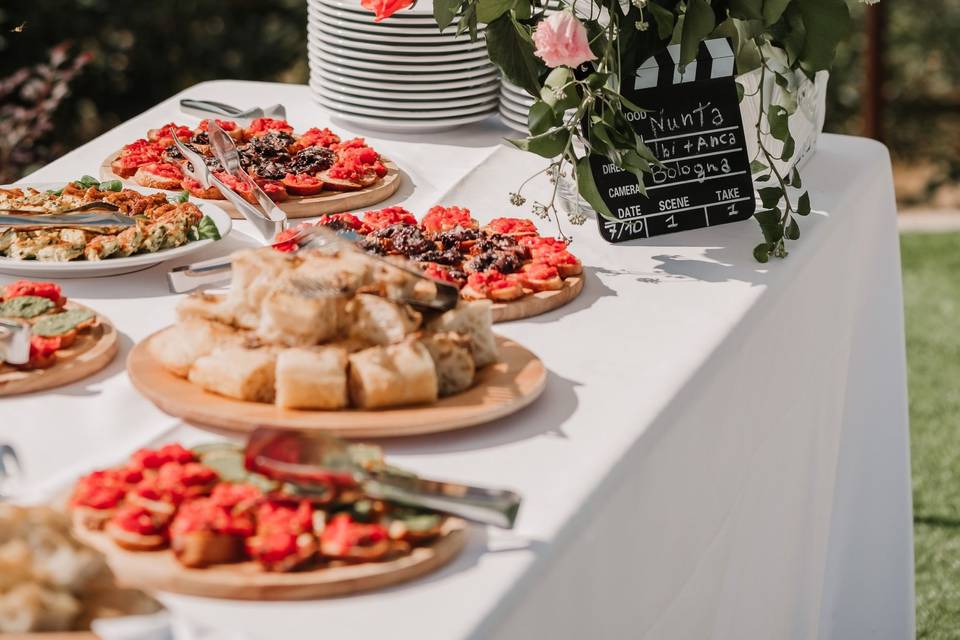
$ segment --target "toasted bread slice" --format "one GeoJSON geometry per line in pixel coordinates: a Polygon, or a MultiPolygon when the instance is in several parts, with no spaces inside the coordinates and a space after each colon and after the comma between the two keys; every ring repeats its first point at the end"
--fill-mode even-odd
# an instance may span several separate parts
{"type": "Polygon", "coordinates": [[[171,536],[171,547],[178,561],[184,566],[193,568],[221,564],[237,562],[244,558],[244,540],[241,536],[205,531],[188,532],[171,536]]]}
{"type": "Polygon", "coordinates": [[[141,534],[125,530],[113,523],[107,523],[106,528],[106,532],[109,536],[119,547],[133,551],[149,551],[158,550],[164,548],[167,542],[165,536],[158,534],[141,534]]]}

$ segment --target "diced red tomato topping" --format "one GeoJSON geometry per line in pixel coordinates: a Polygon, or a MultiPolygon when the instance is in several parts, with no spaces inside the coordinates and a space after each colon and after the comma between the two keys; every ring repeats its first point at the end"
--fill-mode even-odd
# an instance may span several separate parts
{"type": "Polygon", "coordinates": [[[468,228],[475,228],[478,226],[477,221],[472,218],[468,209],[455,206],[447,207],[437,205],[430,208],[427,213],[423,218],[422,225],[428,233],[438,233],[451,230],[457,227],[468,228]]]}
{"type": "Polygon", "coordinates": [[[322,129],[314,127],[309,129],[300,137],[299,142],[300,146],[305,148],[313,146],[330,147],[340,142],[340,137],[332,132],[328,127],[322,129]]]}
{"type": "Polygon", "coordinates": [[[336,214],[328,214],[321,217],[317,224],[329,226],[337,228],[348,228],[365,234],[366,230],[363,222],[355,215],[348,213],[338,213],[336,214]]]}
{"type": "Polygon", "coordinates": [[[416,225],[416,219],[413,214],[401,207],[397,206],[393,206],[378,210],[365,212],[363,216],[363,223],[372,231],[378,230],[394,224],[405,224],[416,225]]]}
{"type": "Polygon", "coordinates": [[[311,223],[302,223],[294,227],[291,227],[282,231],[275,236],[272,246],[278,251],[291,253],[297,250],[299,244],[292,239],[297,237],[304,229],[309,227],[311,223]]]}
{"type": "Polygon", "coordinates": [[[220,483],[214,489],[209,499],[217,505],[231,510],[238,507],[254,504],[262,498],[262,492],[256,486],[248,484],[220,483]]]}
{"type": "Polygon", "coordinates": [[[178,166],[168,163],[150,163],[141,166],[143,169],[156,176],[163,178],[174,180],[182,180],[183,174],[181,170],[178,166]]]}
{"type": "Polygon", "coordinates": [[[522,218],[500,217],[492,220],[487,226],[491,232],[500,234],[511,235],[536,235],[538,232],[536,227],[532,220],[522,218]]]}
{"type": "Polygon", "coordinates": [[[367,147],[365,139],[361,137],[356,137],[331,145],[331,148],[335,151],[343,151],[348,149],[361,148],[367,147]]]}
{"type": "Polygon", "coordinates": [[[110,509],[116,507],[123,499],[126,493],[127,487],[124,483],[120,482],[113,470],[102,470],[90,473],[79,480],[76,485],[69,504],[76,506],[82,506],[97,509],[110,509]]]}
{"type": "Polygon", "coordinates": [[[193,135],[193,130],[189,127],[171,122],[157,129],[149,131],[148,134],[152,141],[158,142],[162,146],[169,146],[172,142],[174,136],[181,140],[189,140],[193,135]]]}
{"type": "Polygon", "coordinates": [[[556,266],[545,263],[535,262],[526,265],[522,268],[521,275],[523,278],[533,280],[552,280],[560,276],[556,266]]]}
{"type": "Polygon", "coordinates": [[[520,245],[529,248],[532,254],[557,252],[566,250],[569,242],[551,237],[529,236],[525,236],[518,239],[520,245]]]}
{"type": "Polygon", "coordinates": [[[25,280],[19,280],[4,287],[3,294],[0,299],[7,300],[18,297],[25,296],[33,296],[47,298],[59,306],[61,306],[66,303],[66,298],[63,297],[61,288],[57,284],[50,282],[33,282],[25,280]]]}
{"type": "Polygon", "coordinates": [[[316,177],[308,174],[293,174],[287,173],[283,179],[283,184],[289,192],[295,195],[305,196],[314,195],[322,191],[324,185],[323,181],[316,177]]]}
{"type": "Polygon", "coordinates": [[[448,268],[436,263],[428,263],[424,268],[425,275],[439,281],[450,283],[462,288],[464,281],[458,279],[453,276],[448,268]]]}
{"type": "MultiPolygon", "coordinates": [[[[231,120],[225,120],[215,119],[215,121],[220,127],[224,131],[228,132],[236,130],[238,126],[236,122],[231,120]]],[[[210,120],[208,119],[203,119],[198,126],[198,131],[208,131],[210,120]]]]}
{"type": "Polygon", "coordinates": [[[206,531],[247,537],[254,534],[254,520],[247,512],[233,512],[209,498],[199,498],[185,503],[181,505],[170,527],[171,535],[180,535],[193,532],[206,531]]]}
{"type": "Polygon", "coordinates": [[[326,525],[321,535],[321,541],[323,552],[328,555],[339,556],[346,556],[352,548],[359,546],[369,546],[388,538],[388,531],[381,524],[364,524],[354,522],[349,514],[341,513],[334,516],[326,525]]]}
{"type": "Polygon", "coordinates": [[[162,533],[163,528],[152,513],[146,509],[142,507],[134,505],[124,505],[111,517],[111,523],[116,526],[125,531],[141,535],[156,535],[162,533]]]}
{"type": "Polygon", "coordinates": [[[286,120],[269,118],[257,118],[252,121],[250,125],[246,130],[249,135],[254,135],[264,133],[275,130],[291,133],[294,129],[286,120]]]}
{"type": "Polygon", "coordinates": [[[472,288],[480,292],[506,288],[516,286],[516,280],[510,276],[500,273],[498,270],[492,269],[484,272],[477,272],[473,273],[468,276],[467,284],[472,288]]]}

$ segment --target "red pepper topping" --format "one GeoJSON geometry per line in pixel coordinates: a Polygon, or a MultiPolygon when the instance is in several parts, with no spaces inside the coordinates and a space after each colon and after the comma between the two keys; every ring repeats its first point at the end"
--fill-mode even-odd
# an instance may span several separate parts
{"type": "Polygon", "coordinates": [[[372,231],[396,224],[405,224],[416,225],[416,219],[410,212],[403,208],[398,206],[392,206],[376,211],[368,211],[363,214],[363,223],[372,231]]]}
{"type": "Polygon", "coordinates": [[[33,296],[47,298],[59,306],[65,305],[66,299],[62,295],[61,288],[53,282],[33,282],[25,280],[20,280],[5,286],[3,292],[1,299],[6,300],[13,298],[24,296],[33,296]]]}
{"type": "Polygon", "coordinates": [[[328,128],[320,129],[315,127],[309,129],[303,134],[299,140],[300,145],[305,148],[313,146],[330,147],[339,143],[341,139],[328,128]]]}

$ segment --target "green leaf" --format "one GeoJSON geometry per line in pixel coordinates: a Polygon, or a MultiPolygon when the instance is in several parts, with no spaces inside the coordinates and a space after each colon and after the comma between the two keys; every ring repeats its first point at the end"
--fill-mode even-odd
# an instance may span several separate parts
{"type": "Polygon", "coordinates": [[[197,225],[197,232],[200,239],[220,240],[221,236],[215,222],[208,216],[204,216],[197,225]]]}
{"type": "Polygon", "coordinates": [[[771,25],[777,22],[792,0],[764,0],[762,13],[764,21],[767,25],[771,25]]]}
{"type": "Polygon", "coordinates": [[[789,115],[784,107],[777,105],[773,105],[768,108],[767,118],[771,134],[776,139],[784,142],[789,135],[788,119],[789,115]]]}
{"type": "Polygon", "coordinates": [[[524,27],[517,23],[508,12],[488,24],[486,30],[487,51],[492,62],[498,66],[511,82],[523,88],[531,95],[535,97],[539,95],[540,88],[539,77],[541,71],[544,67],[534,53],[534,47],[524,27]]]}
{"type": "Polygon", "coordinates": [[[763,175],[759,176],[754,180],[757,182],[765,182],[770,180],[772,176],[771,172],[763,175]]]}
{"type": "Polygon", "coordinates": [[[453,22],[460,4],[460,0],[434,0],[433,5],[433,12],[434,18],[438,26],[441,31],[445,30],[453,22]]]}
{"type": "Polygon", "coordinates": [[[738,103],[742,102],[745,93],[745,89],[743,85],[738,80],[736,83],[737,95],[738,103]]]}
{"type": "Polygon", "coordinates": [[[97,187],[99,186],[100,182],[98,179],[88,175],[84,175],[79,179],[74,182],[84,188],[97,187]]]}
{"type": "Polygon", "coordinates": [[[802,187],[802,182],[801,177],[798,170],[796,166],[794,166],[791,171],[789,182],[788,184],[793,187],[798,189],[802,187]]]}
{"type": "Polygon", "coordinates": [[[99,190],[104,191],[118,192],[122,191],[123,187],[122,182],[118,180],[105,181],[107,182],[98,183],[99,190]]]}
{"type": "Polygon", "coordinates": [[[790,5],[784,16],[786,23],[779,38],[787,54],[788,64],[792,67],[801,55],[806,38],[806,28],[801,15],[797,7],[796,3],[790,5]]]}
{"type": "Polygon", "coordinates": [[[698,52],[700,42],[710,34],[716,26],[714,13],[712,7],[704,0],[690,0],[687,6],[682,29],[679,65],[684,67],[695,59],[698,52]]]}
{"type": "Polygon", "coordinates": [[[810,199],[809,192],[804,192],[799,198],[797,202],[796,211],[799,215],[808,215],[811,211],[811,204],[810,199]]]}
{"type": "Polygon", "coordinates": [[[543,133],[519,140],[509,140],[510,143],[524,151],[528,151],[549,159],[560,155],[564,150],[570,138],[570,131],[565,128],[554,128],[543,133]]]}
{"type": "Polygon", "coordinates": [[[800,235],[800,230],[798,225],[795,219],[791,218],[789,223],[787,227],[785,235],[787,239],[791,240],[795,240],[799,239],[800,235]]]}
{"type": "Polygon", "coordinates": [[[764,207],[769,209],[775,207],[783,196],[783,190],[778,186],[776,187],[767,187],[756,190],[760,197],[764,207]]]}
{"type": "Polygon", "coordinates": [[[618,220],[612,213],[600,195],[594,180],[588,155],[578,159],[574,166],[579,193],[601,217],[616,221],[618,220]]]}
{"type": "Polygon", "coordinates": [[[661,6],[655,2],[648,2],[647,9],[652,16],[657,26],[657,34],[660,40],[665,40],[671,37],[675,24],[676,18],[673,12],[661,6]]]}
{"type": "Polygon", "coordinates": [[[185,203],[189,201],[190,195],[189,191],[183,189],[178,195],[175,200],[178,203],[185,203]]]}
{"type": "Polygon", "coordinates": [[[795,139],[791,136],[789,134],[783,144],[783,147],[780,158],[784,161],[788,161],[792,157],[795,150],[795,139]]]}
{"type": "Polygon", "coordinates": [[[783,237],[783,228],[780,223],[781,213],[778,209],[767,209],[755,213],[754,216],[760,225],[762,232],[767,243],[774,244],[780,241],[783,237]]]}
{"type": "Polygon", "coordinates": [[[800,58],[800,66],[810,77],[817,71],[827,69],[832,65],[837,45],[848,35],[851,29],[851,19],[846,3],[835,0],[795,0],[806,30],[804,46],[800,58]]]}
{"type": "Polygon", "coordinates": [[[480,23],[489,23],[494,21],[508,11],[513,5],[515,0],[477,0],[477,18],[480,23]]]}
{"type": "Polygon", "coordinates": [[[532,135],[539,135],[563,122],[558,120],[556,114],[550,105],[542,101],[537,101],[531,107],[528,114],[528,126],[532,135]]]}
{"type": "Polygon", "coordinates": [[[767,263],[769,259],[770,246],[766,243],[759,243],[753,250],[753,255],[756,260],[761,263],[767,263]]]}
{"type": "Polygon", "coordinates": [[[759,160],[755,160],[751,162],[750,167],[751,173],[756,174],[764,171],[770,168],[765,164],[759,160]]]}
{"type": "Polygon", "coordinates": [[[730,0],[729,5],[730,15],[736,18],[747,20],[754,19],[763,19],[763,0],[730,0]]]}

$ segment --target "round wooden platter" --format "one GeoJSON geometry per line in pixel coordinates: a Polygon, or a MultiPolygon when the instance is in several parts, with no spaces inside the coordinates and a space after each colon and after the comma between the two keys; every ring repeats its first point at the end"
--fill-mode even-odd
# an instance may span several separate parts
{"type": "Polygon", "coordinates": [[[443,398],[432,404],[374,410],[349,409],[334,411],[317,411],[286,409],[272,404],[241,401],[213,394],[169,372],[154,359],[147,346],[152,336],[134,347],[127,360],[128,373],[135,387],[162,410],[169,414],[198,425],[233,432],[248,433],[261,426],[302,430],[319,430],[346,438],[372,438],[408,436],[454,430],[492,421],[518,411],[533,402],[543,391],[546,381],[546,371],[542,363],[534,354],[515,342],[497,337],[501,360],[478,371],[474,386],[459,394],[443,398]]]}
{"type": "MultiPolygon", "coordinates": [[[[388,198],[397,191],[402,181],[399,169],[392,161],[383,160],[389,173],[373,185],[356,191],[325,191],[313,196],[291,196],[288,200],[276,204],[291,218],[302,218],[313,217],[331,213],[339,213],[374,205],[388,198]]],[[[106,157],[100,167],[100,177],[105,180],[118,180],[131,187],[139,186],[130,180],[122,178],[112,171],[111,164],[122,152],[118,151],[106,157]]],[[[243,215],[227,200],[200,200],[220,207],[234,219],[243,219],[243,215]]]]}
{"type": "Polygon", "coordinates": [[[313,599],[347,595],[380,588],[415,579],[446,564],[462,550],[467,538],[467,525],[463,520],[451,517],[445,520],[440,537],[430,544],[414,548],[410,554],[389,561],[329,566],[293,572],[267,572],[254,562],[218,565],[197,569],[181,566],[170,549],[150,552],[129,551],[117,546],[105,533],[74,527],[74,536],[104,554],[120,585],[142,589],[218,598],[269,601],[313,599]]]}
{"type": "MultiPolygon", "coordinates": [[[[103,315],[97,313],[97,323],[89,329],[80,333],[70,348],[57,351],[57,362],[51,367],[44,369],[20,370],[8,365],[0,363],[0,397],[39,391],[61,386],[72,383],[87,377],[101,370],[112,361],[118,350],[119,341],[116,329],[103,315]]],[[[83,305],[68,301],[66,309],[85,309],[83,305]]]]}
{"type": "Polygon", "coordinates": [[[533,317],[556,309],[568,303],[580,295],[584,286],[584,275],[570,276],[563,280],[563,288],[557,290],[532,293],[516,300],[504,303],[497,302],[492,305],[492,322],[498,323],[533,317]]]}

